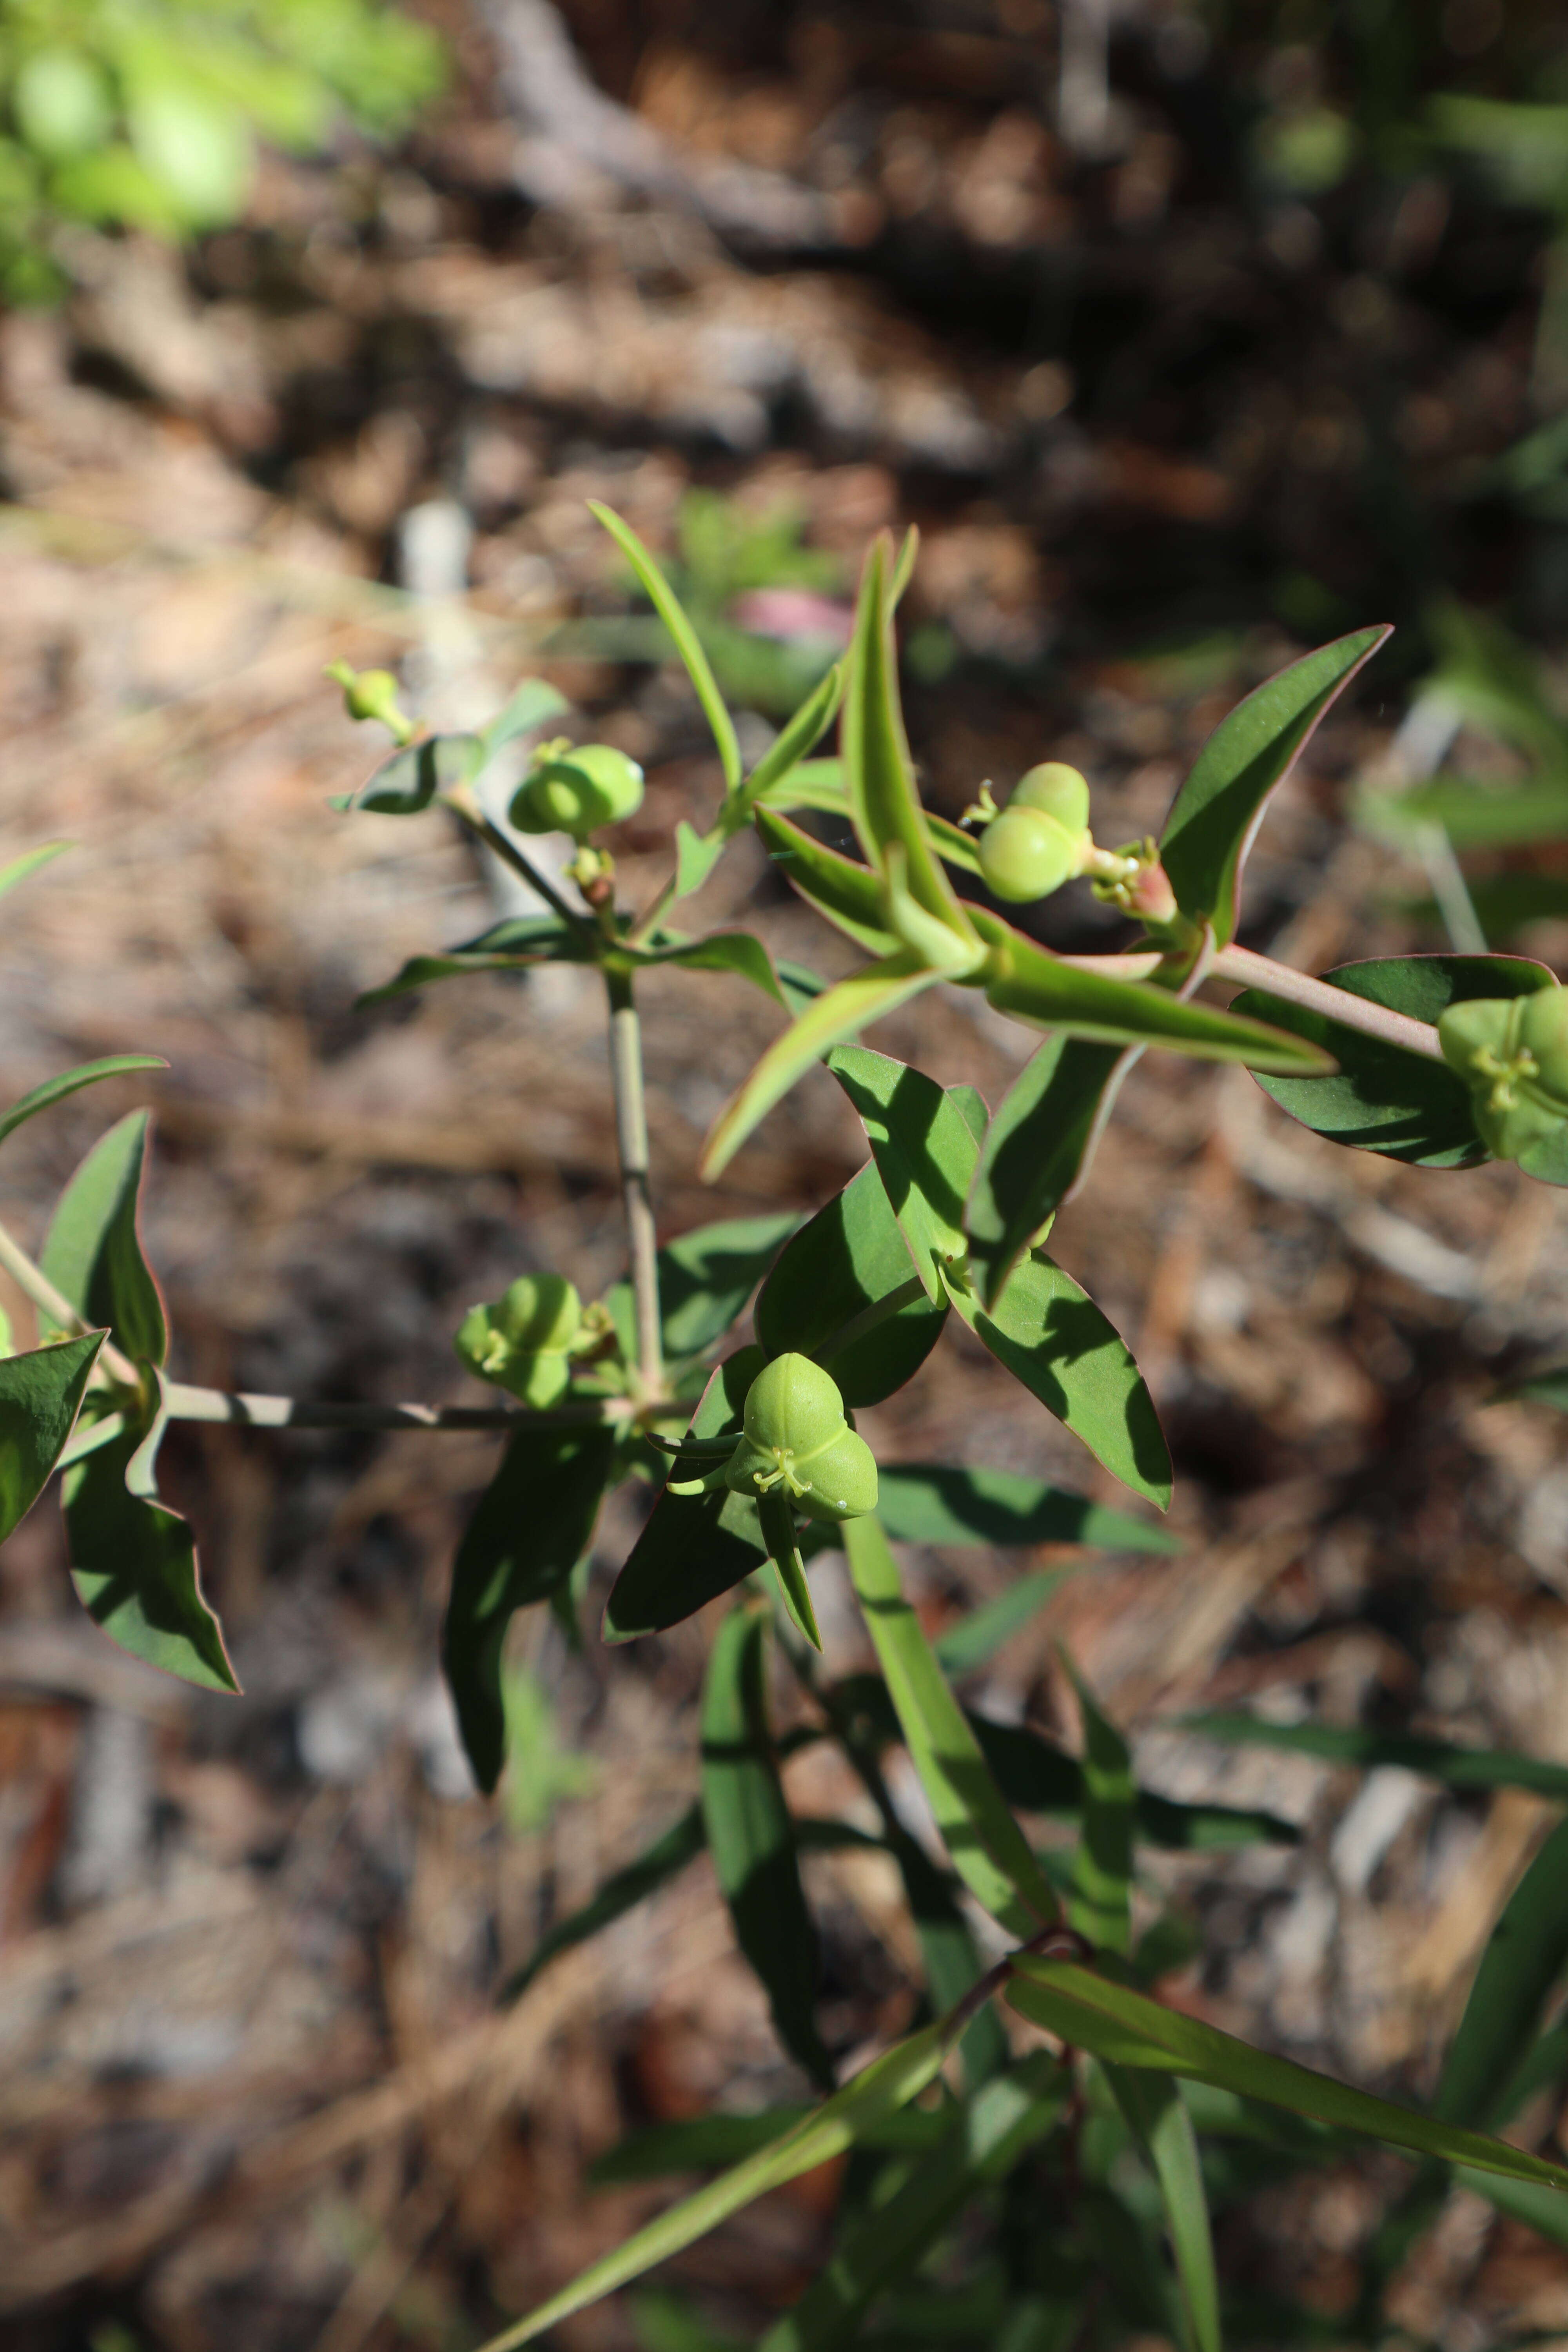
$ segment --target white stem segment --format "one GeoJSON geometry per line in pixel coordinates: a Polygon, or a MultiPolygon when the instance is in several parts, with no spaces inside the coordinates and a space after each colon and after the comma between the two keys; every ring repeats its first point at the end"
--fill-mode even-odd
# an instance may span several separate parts
{"type": "Polygon", "coordinates": [[[611,971],[605,973],[611,1010],[611,1062],[617,1145],[635,1304],[638,1372],[645,1399],[663,1393],[664,1375],[657,1259],[657,1234],[649,1184],[650,1165],[639,1026],[629,975],[611,971]]]}
{"type": "MultiPolygon", "coordinates": [[[[65,1331],[77,1336],[95,1328],[87,1321],[20,1247],[4,1227],[0,1225],[0,1265],[32,1302],[65,1331]]],[[[97,1370],[117,1384],[138,1392],[142,1384],[136,1366],[110,1339],[106,1339],[97,1359],[97,1370]]]]}
{"type": "MultiPolygon", "coordinates": [[[[1205,976],[1255,988],[1432,1061],[1444,1060],[1436,1028],[1234,944],[1217,950],[1205,976]]],[[[1124,981],[1138,982],[1149,978],[1163,961],[1158,950],[1113,955],[1062,956],[1061,961],[1124,981]]]]}

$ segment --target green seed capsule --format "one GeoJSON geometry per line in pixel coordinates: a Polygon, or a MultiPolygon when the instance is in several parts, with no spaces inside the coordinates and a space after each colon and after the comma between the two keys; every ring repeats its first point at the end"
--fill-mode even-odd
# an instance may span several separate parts
{"type": "Polygon", "coordinates": [[[1500,1062],[1510,1060],[1517,1050],[1516,1026],[1521,1004],[1519,999],[1473,999],[1452,1004],[1442,1013],[1437,1024],[1439,1042],[1446,1060],[1468,1084],[1478,1085],[1492,1073],[1483,1071],[1478,1057],[1490,1056],[1500,1062]]]}
{"type": "Polygon", "coordinates": [[[1521,1050],[1529,1053],[1537,1064],[1537,1082],[1542,1091],[1568,1105],[1568,989],[1558,986],[1541,990],[1519,1000],[1518,1044],[1521,1050]]]}
{"type": "Polygon", "coordinates": [[[1531,1173],[1530,1160],[1543,1147],[1553,1144],[1568,1126],[1568,1106],[1558,1108],[1541,1098],[1534,1089],[1517,1088],[1508,1105],[1497,1108],[1488,1096],[1479,1092],[1472,1097],[1477,1129],[1493,1157],[1521,1164],[1531,1173]]]}
{"type": "Polygon", "coordinates": [[[579,1297],[574,1285],[553,1273],[516,1279],[499,1302],[473,1307],[465,1317],[455,1338],[456,1351],[472,1371],[538,1410],[550,1405],[566,1390],[571,1375],[570,1349],[583,1322],[579,1297]]]}
{"type": "Polygon", "coordinates": [[[997,898],[1019,904],[1046,898],[1082,871],[1087,835],[1076,835],[1053,816],[1037,809],[1011,807],[1004,811],[979,836],[978,857],[982,877],[997,898]]]}
{"type": "Polygon", "coordinates": [[[1469,1086],[1476,1128],[1489,1152],[1550,1181],[1562,1181],[1558,1168],[1568,1122],[1568,992],[1554,986],[1518,999],[1469,1001],[1450,1006],[1439,1017],[1438,1033],[1444,1057],[1469,1086]]]}
{"type": "Polygon", "coordinates": [[[1052,815],[1074,835],[1087,831],[1089,822],[1090,798],[1088,782],[1079,771],[1063,762],[1048,761],[1035,765],[1021,779],[1009,798],[1009,809],[1032,808],[1052,815]]]}
{"type": "Polygon", "coordinates": [[[847,1424],[840,1392],[829,1375],[805,1356],[786,1352],[764,1368],[748,1392],[743,1416],[743,1433],[724,1473],[725,1482],[734,1492],[754,1495],[781,1487],[795,1507],[808,1517],[836,1522],[876,1507],[877,1465],[868,1447],[847,1424]]]}
{"type": "Polygon", "coordinates": [[[512,824],[525,833],[564,831],[581,843],[598,827],[622,819],[635,812],[644,796],[643,769],[625,753],[609,745],[585,745],[542,761],[524,781],[513,799],[510,812],[512,824]]]}
{"type": "Polygon", "coordinates": [[[519,1277],[510,1285],[491,1312],[497,1328],[510,1346],[521,1350],[563,1351],[570,1348],[577,1335],[583,1318],[579,1295],[570,1280],[553,1272],[519,1277]]]}

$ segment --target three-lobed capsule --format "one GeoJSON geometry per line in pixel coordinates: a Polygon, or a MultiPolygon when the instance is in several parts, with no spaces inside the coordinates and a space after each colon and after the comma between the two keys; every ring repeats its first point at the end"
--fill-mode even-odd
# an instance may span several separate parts
{"type": "Polygon", "coordinates": [[[878,1493],[877,1465],[868,1446],[847,1424],[840,1391],[829,1375],[807,1357],[789,1351],[773,1360],[752,1382],[742,1412],[742,1434],[723,1472],[725,1484],[734,1492],[754,1496],[781,1486],[796,1509],[811,1519],[837,1523],[874,1510],[878,1493]]]}
{"type": "Polygon", "coordinates": [[[1554,984],[1512,999],[1472,999],[1449,1005],[1438,1018],[1438,1038],[1445,1058],[1468,1086],[1478,1131],[1493,1157],[1516,1162],[1525,1172],[1553,1181],[1564,1181],[1564,1141],[1568,1137],[1568,989],[1554,984]]]}
{"type": "Polygon", "coordinates": [[[474,1306],[464,1318],[454,1340],[458,1353],[468,1369],[535,1409],[543,1410],[559,1400],[570,1381],[572,1352],[584,1321],[581,1302],[574,1284],[556,1273],[518,1277],[497,1302],[474,1306]]]}

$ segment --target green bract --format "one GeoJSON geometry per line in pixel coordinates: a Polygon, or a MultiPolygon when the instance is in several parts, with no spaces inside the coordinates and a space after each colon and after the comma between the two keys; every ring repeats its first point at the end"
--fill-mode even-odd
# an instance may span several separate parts
{"type": "Polygon", "coordinates": [[[1513,999],[1475,999],[1450,1005],[1436,1024],[1445,1058],[1470,1087],[1476,1128],[1493,1156],[1517,1163],[1528,1173],[1548,1173],[1568,1126],[1568,990],[1552,987],[1513,999]]]}
{"type": "Polygon", "coordinates": [[[584,1320],[576,1287],[557,1273],[518,1277],[497,1303],[472,1307],[460,1326],[454,1343],[462,1360],[481,1378],[506,1390],[537,1410],[546,1407],[560,1398],[570,1380],[570,1352],[584,1320]]]}
{"type": "Polygon", "coordinates": [[[744,1406],[742,1439],[725,1469],[725,1485],[738,1494],[766,1493],[782,1486],[794,1505],[809,1518],[837,1523],[876,1508],[878,1467],[868,1447],[847,1424],[840,1391],[828,1374],[805,1356],[788,1352],[771,1362],[752,1383],[744,1406]]]}
{"type": "Polygon", "coordinates": [[[510,813],[512,824],[521,832],[532,834],[563,831],[581,842],[597,828],[631,815],[644,798],[643,769],[626,754],[609,745],[590,744],[540,759],[513,798],[510,813]]]}

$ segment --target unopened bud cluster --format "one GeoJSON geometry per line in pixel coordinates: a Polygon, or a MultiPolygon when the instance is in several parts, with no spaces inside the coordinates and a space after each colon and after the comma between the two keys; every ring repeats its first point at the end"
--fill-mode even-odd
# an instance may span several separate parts
{"type": "Polygon", "coordinates": [[[626,818],[636,811],[644,796],[644,773],[639,764],[614,746],[600,744],[575,746],[562,740],[541,746],[510,806],[510,822],[525,834],[566,833],[581,845],[599,827],[626,818]]]}
{"type": "Polygon", "coordinates": [[[1555,984],[1513,999],[1476,999],[1451,1004],[1438,1018],[1438,1037],[1446,1060],[1468,1085],[1477,1129],[1492,1156],[1518,1163],[1526,1172],[1550,1181],[1568,1181],[1568,989],[1555,984]]]}

